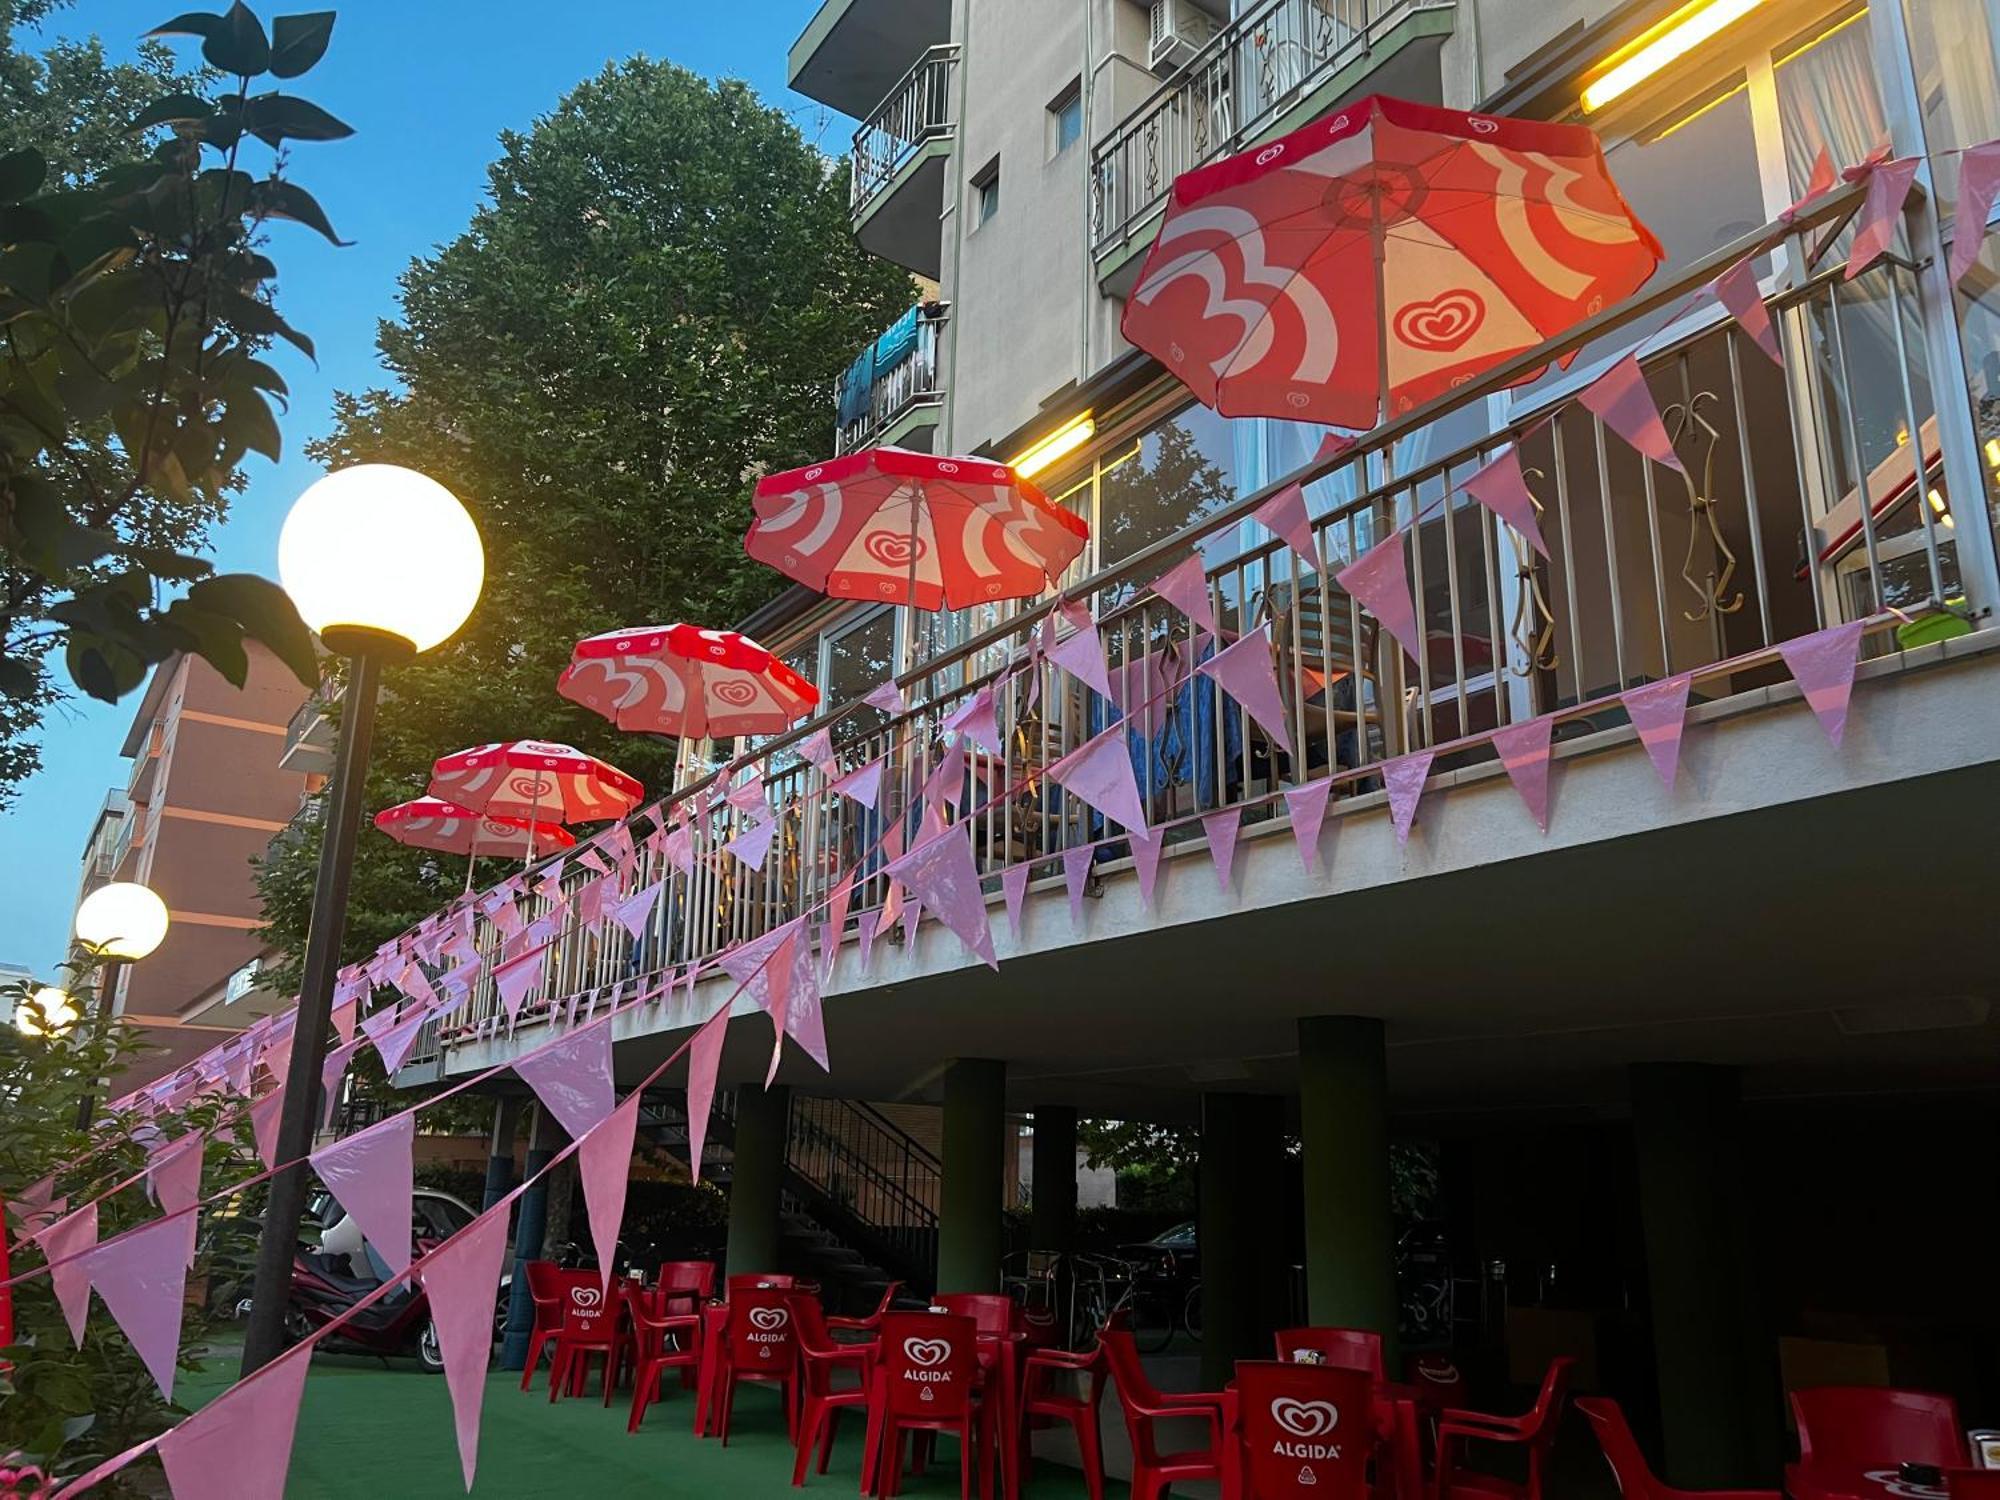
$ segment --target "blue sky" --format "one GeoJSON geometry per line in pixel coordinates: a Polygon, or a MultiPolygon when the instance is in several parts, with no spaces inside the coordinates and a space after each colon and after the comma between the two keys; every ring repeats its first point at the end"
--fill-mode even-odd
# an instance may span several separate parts
{"type": "MultiPolygon", "coordinates": [[[[378,320],[395,313],[396,278],[412,258],[457,235],[485,193],[485,172],[502,129],[525,130],[573,85],[611,61],[640,53],[670,60],[706,75],[743,77],[768,101],[794,112],[805,135],[833,154],[844,149],[853,125],[785,88],[785,55],[819,0],[745,0],[719,5],[687,0],[586,0],[562,6],[495,0],[330,0],[339,14],[329,55],[296,88],[355,127],[357,135],[339,143],[297,146],[293,174],[315,193],[349,246],[337,250],[298,226],[278,226],[272,252],[281,269],[280,308],[318,344],[317,368],[282,344],[275,356],[293,391],[282,463],[250,458],[247,489],[213,542],[218,567],[275,575],[275,540],[288,504],[318,472],[302,455],[303,443],[326,429],[333,391],[385,384],[373,344],[378,320]]],[[[138,696],[115,707],[83,703],[53,714],[44,737],[44,768],[0,821],[0,851],[17,877],[0,908],[0,958],[50,972],[63,955],[83,842],[107,788],[124,783],[129,766],[117,753],[138,696]]],[[[220,11],[225,0],[83,0],[50,23],[54,35],[98,33],[114,51],[128,49],[146,29],[192,6],[220,11]]],[[[252,1],[260,15],[325,7],[328,0],[252,1]]]]}

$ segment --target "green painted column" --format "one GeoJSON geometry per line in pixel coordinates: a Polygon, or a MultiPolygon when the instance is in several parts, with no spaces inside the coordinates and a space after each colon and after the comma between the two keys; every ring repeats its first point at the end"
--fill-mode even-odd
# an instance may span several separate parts
{"type": "Polygon", "coordinates": [[[1077,1201],[1077,1166],[1078,1114],[1073,1107],[1039,1106],[1033,1114],[1030,1246],[1033,1250],[1066,1253],[1073,1249],[1077,1201]]]}
{"type": "Polygon", "coordinates": [[[1354,1016],[1303,1017],[1298,1024],[1304,1224],[1308,1311],[1313,1325],[1372,1329],[1383,1334],[1390,1370],[1396,1370],[1397,1301],[1394,1274],[1394,1235],[1390,1197],[1389,1138],[1384,1027],[1380,1019],[1354,1016]]]}
{"type": "Polygon", "coordinates": [[[1005,1110],[1005,1063],[995,1059],[958,1059],[949,1064],[944,1075],[942,1163],[937,1274],[938,1292],[999,1292],[1003,1238],[1001,1218],[1007,1136],[1005,1110]]]}
{"type": "Polygon", "coordinates": [[[1774,1357],[1754,1291],[1741,1174],[1742,1145],[1737,1075],[1730,1069],[1691,1063],[1634,1064],[1630,1073],[1633,1133],[1667,1480],[1676,1486],[1707,1489],[1769,1483],[1777,1472],[1778,1406],[1774,1357]]]}
{"type": "Polygon", "coordinates": [[[1217,1389],[1230,1378],[1237,1359],[1269,1359],[1283,1304],[1284,1268],[1282,1213],[1283,1101],[1275,1096],[1211,1092],[1201,1098],[1198,1231],[1201,1262],[1203,1388],[1217,1389]]]}
{"type": "Polygon", "coordinates": [[[521,1095],[507,1095],[498,1100],[489,1147],[489,1156],[483,1188],[482,1210],[491,1208],[513,1187],[514,1145],[519,1119],[526,1101],[521,1095]]]}
{"type": "Polygon", "coordinates": [[[765,1090],[749,1085],[736,1091],[736,1115],[732,1156],[726,1260],[727,1275],[779,1271],[780,1203],[788,1136],[790,1087],[777,1085],[765,1090]]]}

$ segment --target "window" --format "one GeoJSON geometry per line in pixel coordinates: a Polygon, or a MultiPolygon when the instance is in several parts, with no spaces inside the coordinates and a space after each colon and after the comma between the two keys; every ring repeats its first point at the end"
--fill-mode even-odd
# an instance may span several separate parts
{"type": "Polygon", "coordinates": [[[982,226],[992,219],[998,210],[1000,201],[999,158],[995,158],[973,176],[971,184],[973,194],[974,228],[982,226]]]}
{"type": "Polygon", "coordinates": [[[1057,99],[1048,106],[1050,145],[1048,154],[1051,159],[1059,155],[1080,138],[1083,125],[1083,114],[1080,84],[1079,80],[1071,83],[1057,99]]]}

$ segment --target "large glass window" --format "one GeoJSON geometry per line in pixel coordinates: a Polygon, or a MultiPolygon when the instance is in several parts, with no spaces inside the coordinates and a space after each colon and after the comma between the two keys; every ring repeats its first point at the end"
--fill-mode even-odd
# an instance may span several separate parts
{"type": "MultiPolygon", "coordinates": [[[[894,611],[883,608],[854,623],[827,634],[823,644],[823,709],[829,710],[859,700],[896,672],[896,621],[894,611]]],[[[874,708],[861,707],[844,716],[833,732],[836,745],[844,746],[880,728],[887,717],[874,708]]]]}
{"type": "Polygon", "coordinates": [[[1952,150],[2000,137],[2000,74],[1995,61],[1994,7],[1990,0],[1926,0],[1908,8],[1910,38],[1927,145],[1932,154],[1933,174],[1942,200],[1941,212],[1949,215],[1955,207],[1958,161],[1952,150]]]}

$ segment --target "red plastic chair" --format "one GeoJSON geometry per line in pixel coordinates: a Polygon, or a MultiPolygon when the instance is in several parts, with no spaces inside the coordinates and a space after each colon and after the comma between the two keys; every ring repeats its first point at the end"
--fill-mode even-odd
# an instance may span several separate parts
{"type": "Polygon", "coordinates": [[[870,1395],[871,1456],[863,1477],[864,1488],[886,1496],[898,1495],[903,1467],[903,1438],[908,1433],[955,1433],[960,1443],[961,1500],[970,1500],[975,1470],[982,1498],[990,1495],[990,1411],[980,1398],[977,1329],[973,1319],[964,1315],[899,1312],[884,1317],[870,1395]]]}
{"type": "Polygon", "coordinates": [[[1944,1477],[1946,1491],[1951,1500],[2000,1500],[2000,1469],[1955,1468],[1946,1471],[1944,1477]]]}
{"type": "Polygon", "coordinates": [[[1908,1462],[1932,1464],[1944,1469],[1962,1468],[1970,1462],[1955,1405],[1949,1397],[1877,1387],[1835,1386],[1792,1391],[1790,1399],[1798,1430],[1800,1459],[1786,1468],[1787,1490],[1797,1498],[1870,1492],[1880,1486],[1863,1486],[1863,1475],[1886,1472],[1892,1481],[1900,1464],[1908,1462]]]}
{"type": "Polygon", "coordinates": [[[633,1323],[636,1360],[633,1401],[627,1432],[637,1432],[648,1405],[662,1398],[661,1380],[668,1369],[680,1369],[683,1386],[700,1375],[701,1353],[700,1311],[677,1311],[686,1301],[685,1294],[664,1287],[629,1294],[628,1306],[633,1323]]]}
{"type": "Polygon", "coordinates": [[[1578,1398],[1573,1405],[1588,1419],[1613,1472],[1622,1500],[1780,1500],[1779,1492],[1766,1490],[1688,1491],[1668,1486],[1653,1473],[1617,1401],[1606,1398],[1578,1398]]]}
{"type": "Polygon", "coordinates": [[[1100,1430],[1100,1413],[1108,1366],[1101,1344],[1088,1351],[1071,1351],[1053,1347],[1035,1348],[1025,1359],[1018,1439],[1025,1457],[1032,1431],[1062,1422],[1073,1427],[1089,1500],[1103,1500],[1104,1476],[1100,1430]],[[1082,1377],[1082,1393],[1054,1385],[1057,1375],[1082,1377]]]}
{"type": "Polygon", "coordinates": [[[1437,1429],[1436,1500],[1454,1496],[1497,1497],[1501,1500],[1541,1500],[1549,1456],[1554,1444],[1574,1359],[1566,1356],[1552,1360],[1532,1409],[1516,1418],[1456,1409],[1442,1411],[1437,1429]],[[1454,1445],[1473,1440],[1526,1447],[1528,1477],[1521,1483],[1461,1467],[1453,1459],[1454,1445]]]}
{"type": "Polygon", "coordinates": [[[894,1299],[901,1293],[903,1282],[893,1280],[887,1285],[874,1311],[865,1317],[839,1316],[826,1317],[827,1328],[837,1331],[874,1333],[878,1332],[883,1318],[893,1309],[894,1299]]]}
{"type": "Polygon", "coordinates": [[[727,1445],[737,1381],[746,1380],[778,1386],[784,1406],[788,1438],[796,1439],[798,1379],[797,1338],[791,1305],[792,1293],[787,1289],[746,1287],[736,1291],[730,1300],[726,1328],[718,1354],[713,1415],[718,1424],[723,1446],[727,1445]]]}
{"type": "Polygon", "coordinates": [[[1418,1390],[1420,1403],[1429,1411],[1462,1405],[1466,1398],[1467,1384],[1461,1368],[1451,1354],[1443,1352],[1411,1352],[1405,1359],[1404,1382],[1418,1390]]]}
{"type": "Polygon", "coordinates": [[[1100,1336],[1100,1347],[1104,1350],[1126,1423],[1133,1453],[1132,1500],[1158,1500],[1173,1482],[1222,1479],[1228,1457],[1224,1420],[1225,1398],[1222,1393],[1162,1393],[1145,1376],[1132,1334],[1127,1329],[1107,1328],[1100,1336]],[[1158,1422],[1174,1419],[1207,1422],[1209,1430],[1205,1447],[1163,1452],[1155,1430],[1158,1422]]]}
{"type": "Polygon", "coordinates": [[[530,1345],[523,1368],[520,1390],[529,1390],[545,1348],[556,1340],[563,1326],[567,1287],[574,1285],[600,1285],[597,1272],[561,1269],[553,1261],[538,1260],[527,1262],[525,1270],[534,1313],[530,1345]]]}
{"type": "Polygon", "coordinates": [[[553,1404],[561,1394],[582,1395],[591,1356],[603,1355],[603,1405],[609,1406],[624,1343],[621,1327],[621,1295],[616,1285],[607,1293],[595,1272],[587,1272],[588,1284],[565,1287],[563,1324],[556,1337],[554,1360],[549,1385],[549,1400],[553,1404]]]}
{"type": "Polygon", "coordinates": [[[1299,1351],[1310,1351],[1320,1355],[1324,1365],[1367,1373],[1378,1383],[1385,1379],[1383,1340],[1380,1334],[1370,1330],[1330,1327],[1298,1327],[1278,1331],[1275,1336],[1276,1358],[1282,1362],[1296,1362],[1299,1351]]]}
{"type": "Polygon", "coordinates": [[[1318,1500],[1363,1500],[1368,1492],[1366,1469],[1373,1446],[1371,1436],[1373,1377],[1364,1369],[1333,1363],[1317,1365],[1280,1362],[1243,1361],[1236,1364],[1241,1445],[1253,1500],[1279,1500],[1283,1497],[1311,1496],[1318,1500]]]}
{"type": "Polygon", "coordinates": [[[657,1286],[660,1291],[674,1294],[672,1301],[685,1305],[673,1308],[676,1312],[689,1310],[714,1296],[716,1266],[711,1260],[665,1261],[658,1267],[657,1286]]]}
{"type": "Polygon", "coordinates": [[[781,1273],[739,1273],[727,1277],[725,1283],[725,1296],[733,1301],[739,1291],[763,1289],[788,1292],[797,1289],[796,1277],[781,1273]]]}
{"type": "Polygon", "coordinates": [[[874,1343],[835,1343],[819,1298],[806,1293],[793,1293],[790,1302],[797,1339],[803,1390],[802,1410],[798,1426],[793,1485],[803,1487],[809,1460],[817,1446],[817,1473],[826,1474],[840,1412],[847,1410],[865,1410],[869,1399],[868,1382],[876,1352],[874,1343]],[[843,1370],[858,1377],[851,1386],[837,1383],[843,1370]]]}
{"type": "Polygon", "coordinates": [[[931,1303],[953,1315],[972,1318],[978,1335],[983,1338],[1005,1337],[1013,1331],[1017,1305],[1011,1297],[1003,1294],[947,1293],[934,1296],[931,1303]]]}

